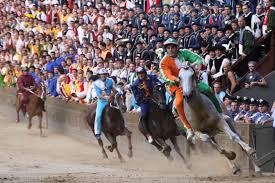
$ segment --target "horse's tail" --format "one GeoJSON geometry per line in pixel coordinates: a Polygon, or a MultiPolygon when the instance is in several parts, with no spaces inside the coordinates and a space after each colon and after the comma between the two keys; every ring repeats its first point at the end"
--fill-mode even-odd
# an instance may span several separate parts
{"type": "Polygon", "coordinates": [[[93,126],[92,121],[92,113],[93,111],[91,107],[92,106],[88,106],[82,113],[83,117],[86,122],[85,125],[87,129],[89,129],[93,130],[92,124],[93,126]]]}

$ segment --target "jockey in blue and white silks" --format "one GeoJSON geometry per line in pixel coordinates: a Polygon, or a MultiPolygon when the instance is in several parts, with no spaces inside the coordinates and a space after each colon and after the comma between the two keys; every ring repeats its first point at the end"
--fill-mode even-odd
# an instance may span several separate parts
{"type": "Polygon", "coordinates": [[[100,139],[101,133],[102,121],[102,117],[104,109],[108,106],[110,99],[111,93],[116,90],[114,83],[114,82],[112,79],[108,78],[108,72],[107,70],[103,68],[104,69],[100,69],[98,74],[100,75],[100,78],[94,82],[94,87],[96,94],[97,99],[98,97],[97,104],[94,129],[95,135],[97,139],[100,139]]]}

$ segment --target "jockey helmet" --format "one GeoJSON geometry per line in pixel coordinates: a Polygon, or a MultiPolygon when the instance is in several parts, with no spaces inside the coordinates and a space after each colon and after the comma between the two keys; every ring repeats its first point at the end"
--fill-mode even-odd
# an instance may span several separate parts
{"type": "Polygon", "coordinates": [[[178,46],[178,45],[177,41],[173,38],[168,38],[170,39],[167,39],[164,43],[165,48],[167,45],[171,45],[172,44],[178,46]]]}
{"type": "Polygon", "coordinates": [[[108,73],[107,69],[103,68],[101,69],[100,69],[98,73],[99,75],[108,74],[108,73]]]}
{"type": "Polygon", "coordinates": [[[136,70],[137,73],[146,73],[146,72],[145,68],[141,67],[138,67],[136,70]]]}

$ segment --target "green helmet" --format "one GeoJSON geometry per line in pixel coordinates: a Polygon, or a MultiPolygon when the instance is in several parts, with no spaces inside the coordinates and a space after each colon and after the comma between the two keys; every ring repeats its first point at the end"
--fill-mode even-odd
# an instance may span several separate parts
{"type": "Polygon", "coordinates": [[[165,48],[166,46],[172,44],[178,46],[178,45],[177,41],[173,38],[171,38],[167,39],[164,43],[165,48]]]}

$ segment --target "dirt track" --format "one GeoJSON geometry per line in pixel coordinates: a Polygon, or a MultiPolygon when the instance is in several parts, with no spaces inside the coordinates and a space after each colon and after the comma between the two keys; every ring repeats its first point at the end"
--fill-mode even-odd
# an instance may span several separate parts
{"type": "Polygon", "coordinates": [[[186,170],[182,162],[177,160],[169,163],[163,156],[158,153],[154,154],[143,153],[141,146],[148,145],[143,142],[140,144],[134,144],[134,159],[129,159],[125,156],[126,152],[121,150],[127,162],[122,164],[117,160],[115,153],[108,153],[109,159],[102,159],[100,151],[93,140],[89,143],[79,142],[62,135],[47,131],[46,133],[47,137],[40,138],[36,122],[31,130],[27,130],[27,125],[26,120],[18,124],[15,124],[15,117],[10,115],[11,112],[0,106],[0,182],[24,182],[28,183],[47,182],[68,182],[72,183],[85,182],[170,182],[179,182],[188,183],[201,182],[205,183],[216,182],[225,182],[229,183],[236,182],[244,183],[245,182],[256,183],[263,182],[268,183],[275,182],[275,175],[266,175],[260,178],[240,176],[232,176],[222,158],[217,155],[204,155],[204,158],[193,157],[194,164],[192,171],[186,170]],[[215,156],[214,160],[209,158],[215,156]]]}

